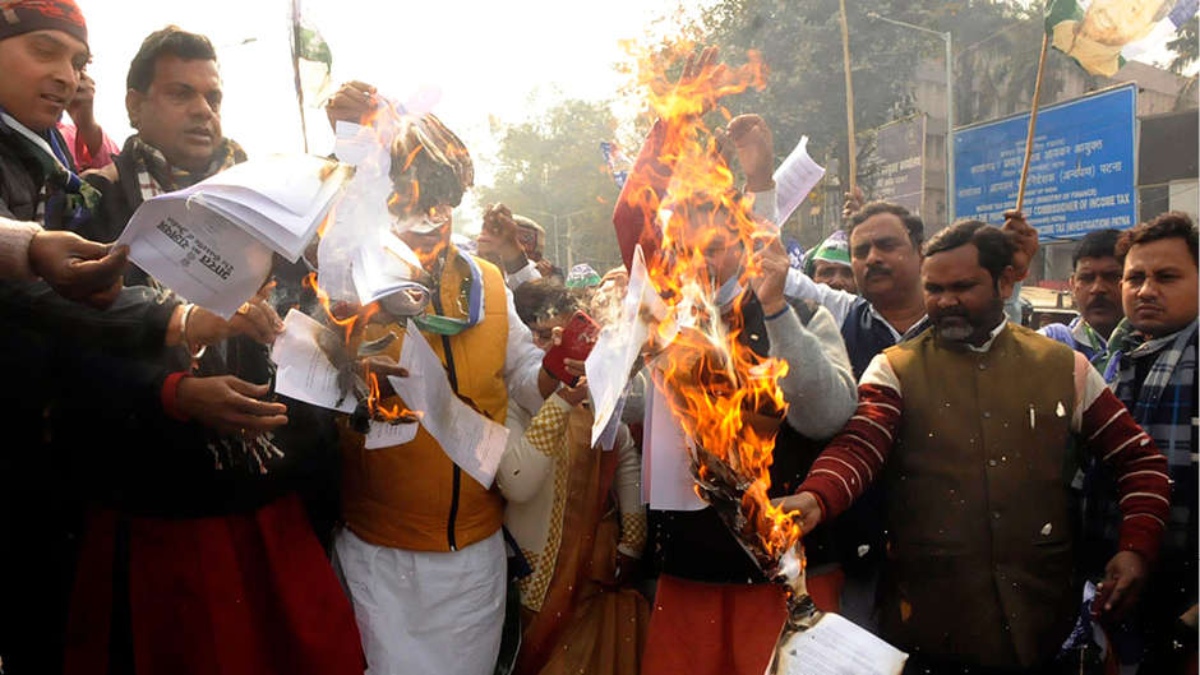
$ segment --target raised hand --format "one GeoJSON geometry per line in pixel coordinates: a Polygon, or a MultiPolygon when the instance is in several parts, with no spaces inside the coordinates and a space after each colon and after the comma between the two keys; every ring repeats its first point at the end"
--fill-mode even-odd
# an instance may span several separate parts
{"type": "Polygon", "coordinates": [[[774,153],[773,136],[770,128],[762,117],[756,114],[743,114],[733,118],[726,127],[723,135],[733,146],[739,163],[746,176],[745,192],[762,192],[775,188],[773,176],[774,164],[774,153]]]}
{"type": "Polygon", "coordinates": [[[1028,273],[1030,263],[1037,252],[1039,247],[1038,231],[1028,224],[1023,213],[1015,210],[1011,210],[1004,213],[1005,221],[1001,228],[1014,244],[1016,248],[1013,257],[1014,283],[1024,280],[1028,273]]]}
{"type": "Polygon", "coordinates": [[[717,61],[718,48],[709,46],[703,49],[699,55],[689,55],[679,79],[675,85],[675,92],[683,98],[698,100],[698,109],[686,111],[702,116],[714,109],[721,96],[725,94],[724,87],[728,82],[730,73],[726,65],[717,61]]]}
{"type": "Polygon", "coordinates": [[[765,315],[770,316],[776,314],[785,308],[784,288],[790,263],[787,253],[779,237],[772,237],[765,247],[754,254],[754,266],[759,272],[748,280],[748,284],[758,298],[765,315]]]}
{"type": "Polygon", "coordinates": [[[336,121],[345,121],[357,124],[363,124],[370,113],[375,110],[377,89],[373,86],[359,81],[351,81],[343,84],[326,102],[326,113],[332,128],[336,131],[336,121]]]}
{"type": "Polygon", "coordinates": [[[861,188],[856,185],[850,191],[845,193],[845,201],[843,206],[842,217],[844,222],[848,222],[852,218],[854,214],[861,210],[865,202],[865,196],[861,188]]]}

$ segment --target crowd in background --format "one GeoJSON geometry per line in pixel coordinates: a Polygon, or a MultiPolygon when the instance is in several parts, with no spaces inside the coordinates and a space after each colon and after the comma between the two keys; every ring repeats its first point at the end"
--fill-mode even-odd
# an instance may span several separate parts
{"type": "MultiPolygon", "coordinates": [[[[144,200],[198,183],[248,158],[220,127],[222,95],[217,55],[208,38],[171,25],[144,37],[124,84],[132,136],[114,143],[93,115],[91,82],[86,21],[72,0],[12,0],[0,7],[0,361],[7,385],[0,394],[0,666],[8,673],[169,673],[754,674],[764,673],[788,611],[786,588],[766,576],[712,507],[666,483],[690,485],[684,427],[662,414],[674,394],[659,355],[673,346],[649,344],[608,433],[593,444],[594,409],[581,352],[559,359],[563,341],[617,328],[637,247],[649,267],[702,249],[713,306],[753,354],[789,364],[778,385],[786,407],[748,411],[757,431],[775,439],[769,498],[798,514],[804,533],[808,590],[820,610],[840,613],[908,653],[911,673],[1196,673],[1197,646],[1197,232],[1188,215],[1170,211],[1128,230],[1093,232],[1078,242],[1070,284],[1079,317],[1036,330],[1008,320],[1039,238],[1017,210],[1000,227],[964,220],[928,237],[920,217],[897,205],[847,194],[843,227],[797,261],[778,238],[747,248],[734,223],[776,224],[773,142],[768,121],[752,113],[734,115],[722,130],[730,151],[720,157],[744,181],[735,197],[703,215],[678,208],[667,238],[646,195],[664,196],[678,167],[663,146],[679,119],[657,119],[613,210],[613,226],[624,264],[600,271],[585,262],[563,270],[545,255],[545,228],[502,204],[488,205],[477,237],[456,233],[453,212],[475,181],[469,148],[431,112],[411,122],[392,143],[388,223],[422,263],[416,277],[432,300],[412,317],[382,307],[349,336],[343,365],[381,386],[352,416],[277,394],[270,349],[292,308],[325,322],[362,314],[359,307],[324,308],[308,279],[321,273],[312,254],[292,263],[277,256],[270,280],[228,320],[179,296],[111,245],[144,200]],[[485,486],[455,463],[424,425],[392,447],[367,448],[369,405],[404,407],[400,353],[409,320],[437,355],[456,396],[510,433],[493,483],[485,486]]],[[[378,92],[369,83],[347,82],[327,102],[331,125],[369,125],[378,92]]],[[[722,72],[713,49],[687,62],[677,84],[685,91],[722,72]]]]}

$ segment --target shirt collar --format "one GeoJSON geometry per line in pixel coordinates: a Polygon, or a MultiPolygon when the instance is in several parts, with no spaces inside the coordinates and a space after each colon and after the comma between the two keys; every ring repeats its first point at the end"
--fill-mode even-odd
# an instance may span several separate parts
{"type": "Polygon", "coordinates": [[[1007,315],[1000,322],[990,333],[989,339],[979,347],[967,344],[966,347],[974,352],[985,353],[989,351],[995,340],[1008,324],[1007,315]]]}

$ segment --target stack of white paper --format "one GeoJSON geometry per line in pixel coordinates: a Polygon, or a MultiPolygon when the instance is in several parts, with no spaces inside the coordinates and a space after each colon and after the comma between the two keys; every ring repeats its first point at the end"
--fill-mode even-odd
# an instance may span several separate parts
{"type": "Polygon", "coordinates": [[[259,289],[271,270],[272,251],[292,262],[298,260],[339,198],[353,171],[348,165],[310,155],[275,155],[239,164],[193,186],[146,200],[136,211],[117,242],[130,245],[130,259],[158,281],[187,299],[228,318],[259,289]]]}

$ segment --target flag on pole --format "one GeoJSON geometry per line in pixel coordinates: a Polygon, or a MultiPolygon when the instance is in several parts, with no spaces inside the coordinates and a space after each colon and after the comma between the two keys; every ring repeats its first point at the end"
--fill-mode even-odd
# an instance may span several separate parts
{"type": "Polygon", "coordinates": [[[1180,26],[1197,13],[1200,0],[1050,0],[1046,10],[1045,28],[1053,47],[1071,57],[1090,74],[1111,77],[1125,62],[1153,46],[1165,44],[1180,26]]]}
{"type": "Polygon", "coordinates": [[[291,42],[292,60],[297,100],[300,110],[301,131],[303,136],[304,152],[308,153],[308,140],[305,107],[315,108],[320,106],[331,91],[332,87],[331,71],[332,65],[332,54],[328,45],[318,31],[303,18],[301,8],[301,0],[291,0],[291,42]]]}
{"type": "Polygon", "coordinates": [[[623,187],[624,184],[632,167],[632,163],[615,142],[601,142],[600,147],[609,171],[613,178],[619,188],[623,187]]]}

